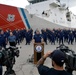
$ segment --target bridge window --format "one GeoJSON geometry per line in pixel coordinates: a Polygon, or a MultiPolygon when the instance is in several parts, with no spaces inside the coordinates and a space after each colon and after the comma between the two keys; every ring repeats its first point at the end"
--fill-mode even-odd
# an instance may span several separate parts
{"type": "Polygon", "coordinates": [[[69,21],[71,21],[70,12],[68,12],[67,11],[66,16],[67,21],[71,22],[69,21]]]}

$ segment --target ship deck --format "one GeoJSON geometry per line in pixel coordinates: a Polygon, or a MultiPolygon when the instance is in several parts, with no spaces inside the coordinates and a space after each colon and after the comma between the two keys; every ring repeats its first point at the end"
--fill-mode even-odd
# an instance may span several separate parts
{"type": "MultiPolygon", "coordinates": [[[[19,45],[16,46],[21,47],[21,50],[19,47],[20,53],[20,55],[17,59],[16,57],[16,62],[13,69],[14,69],[14,70],[16,74],[17,75],[39,75],[36,67],[33,63],[28,62],[28,59],[32,57],[30,56],[32,56],[34,51],[33,48],[33,43],[32,43],[29,45],[25,45],[25,40],[19,45]]],[[[57,46],[58,48],[59,44],[57,42],[56,45],[51,45],[48,41],[48,45],[45,45],[44,49],[44,53],[45,53],[50,50],[51,51],[55,50],[57,46]]],[[[66,43],[64,44],[68,46],[68,47],[76,52],[76,43],[72,44],[74,45],[69,45],[66,43]]],[[[49,66],[50,68],[51,66],[51,61],[48,57],[45,62],[45,65],[49,66]]],[[[7,67],[3,67],[3,74],[5,72],[6,68],[7,67]]],[[[74,71],[73,74],[76,75],[76,71],[74,71]]]]}

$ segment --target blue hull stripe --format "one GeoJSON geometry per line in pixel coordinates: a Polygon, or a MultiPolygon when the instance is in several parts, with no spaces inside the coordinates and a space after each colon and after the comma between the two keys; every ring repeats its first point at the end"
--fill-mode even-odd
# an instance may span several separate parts
{"type": "Polygon", "coordinates": [[[21,9],[21,12],[27,25],[28,29],[30,29],[31,28],[27,18],[25,12],[23,8],[19,8],[21,9]]]}

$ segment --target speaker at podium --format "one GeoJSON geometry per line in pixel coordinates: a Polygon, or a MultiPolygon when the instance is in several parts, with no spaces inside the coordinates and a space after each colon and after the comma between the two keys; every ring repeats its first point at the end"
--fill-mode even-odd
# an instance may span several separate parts
{"type": "Polygon", "coordinates": [[[34,43],[34,64],[38,64],[37,63],[39,60],[44,54],[44,43],[34,43]]]}

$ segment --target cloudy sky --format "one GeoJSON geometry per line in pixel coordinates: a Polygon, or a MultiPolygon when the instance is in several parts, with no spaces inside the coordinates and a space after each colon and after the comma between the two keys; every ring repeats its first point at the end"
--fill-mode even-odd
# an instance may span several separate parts
{"type": "MultiPolygon", "coordinates": [[[[28,6],[29,4],[27,0],[0,0],[1,5],[2,4],[5,4],[15,6],[25,8],[27,4],[28,6]]],[[[76,16],[76,6],[73,7],[69,9],[72,11],[76,16]]]]}
{"type": "Polygon", "coordinates": [[[25,8],[25,6],[29,4],[27,0],[0,0],[0,3],[3,4],[11,5],[19,7],[25,8]]]}

